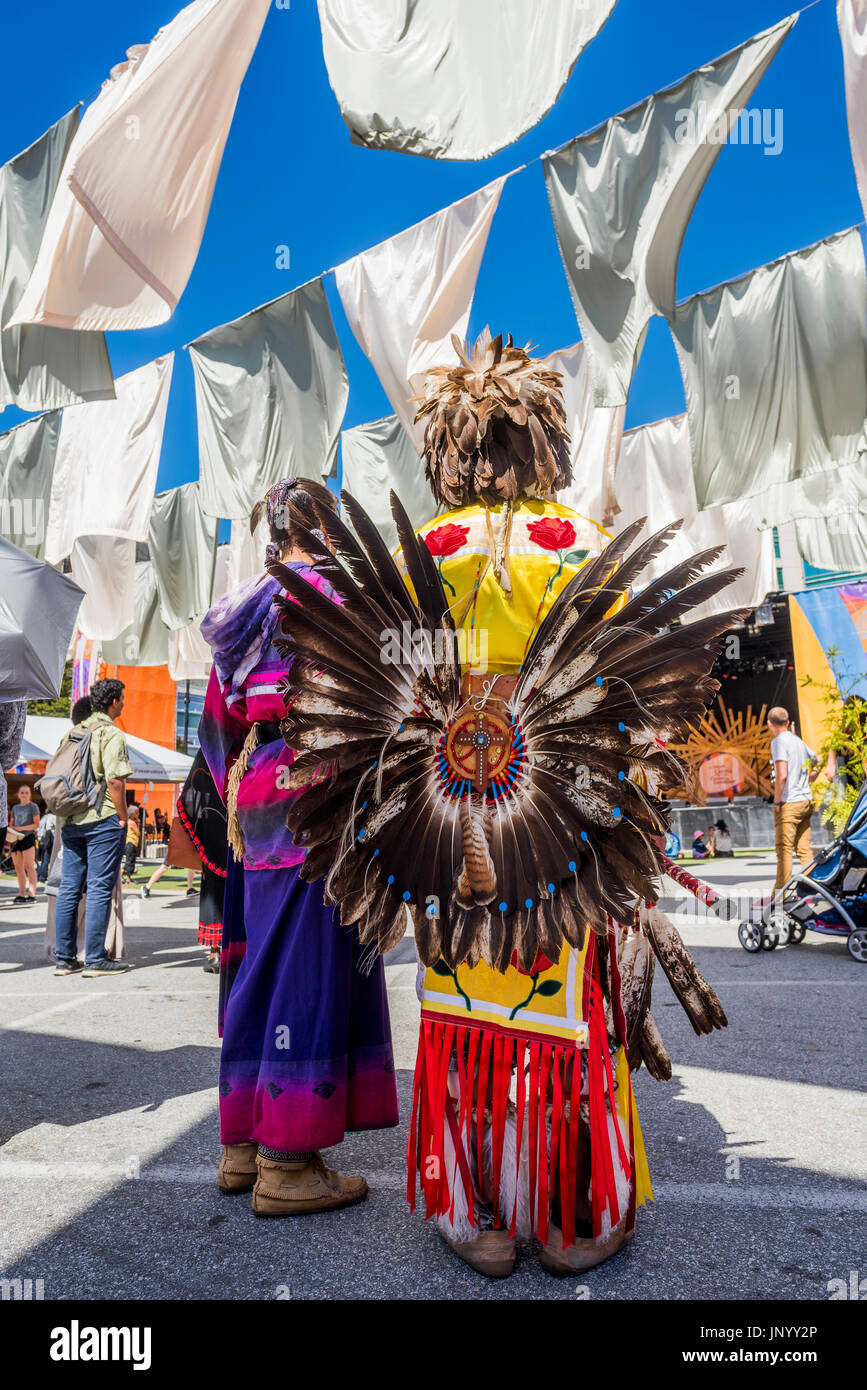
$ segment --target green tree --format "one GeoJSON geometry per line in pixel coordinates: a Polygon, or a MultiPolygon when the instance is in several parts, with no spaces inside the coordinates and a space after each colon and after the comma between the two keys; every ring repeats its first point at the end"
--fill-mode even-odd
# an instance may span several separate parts
{"type": "Polygon", "coordinates": [[[69,718],[70,717],[73,665],[71,660],[66,663],[63,675],[59,696],[55,699],[32,700],[28,702],[27,711],[29,715],[41,715],[45,716],[69,718]]]}

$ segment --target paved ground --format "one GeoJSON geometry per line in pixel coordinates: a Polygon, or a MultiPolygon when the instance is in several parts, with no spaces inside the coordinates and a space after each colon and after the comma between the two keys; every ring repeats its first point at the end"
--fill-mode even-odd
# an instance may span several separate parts
{"type": "MultiPolygon", "coordinates": [[[[403,1149],[418,1014],[406,941],[387,966],[403,1119],[397,1131],[349,1137],[339,1155],[344,1170],[365,1172],[373,1189],[365,1205],[345,1212],[285,1222],[254,1219],[247,1198],[222,1199],[214,1184],[218,1156],[216,980],[201,971],[202,952],[195,944],[195,902],[175,892],[129,902],[126,940],[134,969],[117,980],[54,979],[44,954],[45,905],[15,909],[7,879],[0,887],[0,1278],[42,1279],[45,1298],[422,1298],[569,1299],[584,1295],[573,1281],[557,1281],[542,1273],[531,1244],[521,1250],[515,1276],[503,1283],[484,1282],[463,1266],[405,1203],[403,1149]]],[[[658,971],[653,1008],[676,1066],[673,1081],[659,1086],[641,1070],[635,1084],[657,1201],[641,1213],[631,1247],[582,1281],[592,1298],[827,1299],[828,1280],[867,1276],[864,1242],[866,1161],[863,1052],[867,969],[851,960],[842,944],[811,936],[804,944],[751,957],[740,949],[734,927],[683,913],[696,902],[671,899],[667,904],[729,1012],[728,1031],[698,1040],[658,971]]],[[[769,860],[757,856],[704,868],[706,879],[757,892],[767,887],[769,860]]]]}

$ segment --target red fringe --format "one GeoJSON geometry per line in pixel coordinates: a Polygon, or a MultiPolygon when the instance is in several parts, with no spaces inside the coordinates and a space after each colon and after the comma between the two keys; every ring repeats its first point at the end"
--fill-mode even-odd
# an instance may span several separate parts
{"type": "MultiPolygon", "coordinates": [[[[408,1201],[414,1209],[417,1185],[421,1185],[427,1215],[454,1215],[457,1183],[464,1188],[471,1225],[476,1222],[470,1163],[474,1124],[477,1171],[483,1171],[484,1112],[491,1114],[494,1225],[502,1225],[499,1196],[503,1172],[506,1121],[513,1065],[517,1066],[516,1095],[516,1175],[519,1179],[524,1125],[528,1126],[529,1197],[533,1229],[543,1242],[548,1238],[550,1202],[558,1185],[564,1245],[575,1240],[576,1206],[583,1051],[566,1044],[514,1037],[495,1029],[426,1018],[421,1023],[408,1142],[408,1201]],[[445,1162],[445,1123],[456,1151],[454,1164],[445,1162]],[[456,1054],[456,1070],[450,1074],[458,1096],[449,1090],[449,1061],[456,1054]],[[567,1085],[566,1070],[571,1061],[572,1073],[567,1085]]],[[[628,1150],[614,1106],[615,1089],[601,990],[593,978],[588,991],[589,1040],[587,1050],[591,1155],[591,1204],[594,1235],[600,1235],[606,1208],[613,1228],[621,1219],[608,1124],[609,1109],[614,1116],[618,1161],[631,1173],[632,1127],[628,1125],[628,1150]]],[[[515,1233],[517,1200],[509,1222],[510,1235],[515,1233]]]]}

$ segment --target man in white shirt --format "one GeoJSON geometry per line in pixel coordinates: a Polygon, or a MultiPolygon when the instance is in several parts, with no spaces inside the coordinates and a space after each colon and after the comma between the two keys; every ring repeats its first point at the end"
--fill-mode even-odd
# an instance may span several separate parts
{"type": "Polygon", "coordinates": [[[793,853],[797,853],[802,869],[811,861],[811,831],[812,797],[810,788],[820,771],[817,756],[789,727],[789,715],[783,707],[773,707],[768,713],[768,726],[771,736],[771,758],[775,769],[774,798],[775,840],[777,863],[775,893],[788,881],[792,872],[793,853]]]}

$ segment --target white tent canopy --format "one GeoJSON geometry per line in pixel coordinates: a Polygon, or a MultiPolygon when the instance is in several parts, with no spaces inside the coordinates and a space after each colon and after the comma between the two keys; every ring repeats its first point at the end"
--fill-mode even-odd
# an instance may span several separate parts
{"type": "MultiPolygon", "coordinates": [[[[132,735],[126,734],[132,768],[132,780],[141,781],[184,783],[193,760],[184,754],[132,735]]],[[[72,727],[71,720],[62,718],[45,716],[28,716],[26,720],[20,762],[48,759],[55,753],[65,733],[72,727]]]]}

